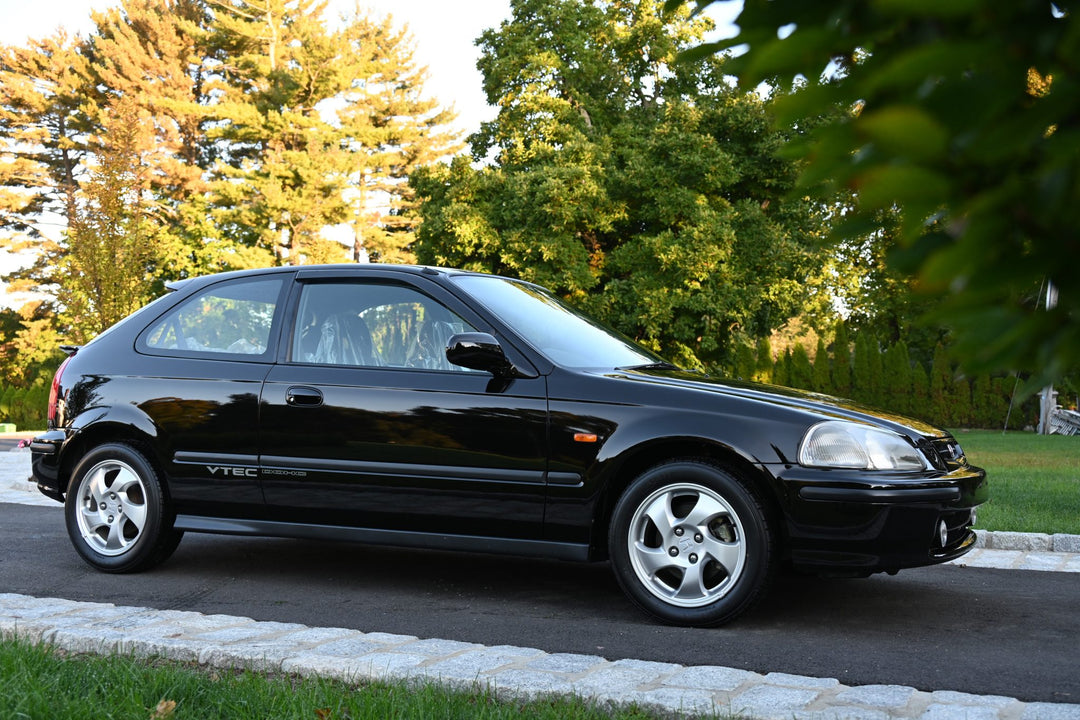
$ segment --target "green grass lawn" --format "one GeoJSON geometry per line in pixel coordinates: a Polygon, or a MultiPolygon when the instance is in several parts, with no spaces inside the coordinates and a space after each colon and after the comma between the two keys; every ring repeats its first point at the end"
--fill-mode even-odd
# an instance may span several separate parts
{"type": "Polygon", "coordinates": [[[978,527],[984,530],[1080,534],[1080,437],[1042,436],[1030,433],[961,430],[954,432],[972,464],[985,468],[989,478],[990,500],[979,509],[978,527]]]}

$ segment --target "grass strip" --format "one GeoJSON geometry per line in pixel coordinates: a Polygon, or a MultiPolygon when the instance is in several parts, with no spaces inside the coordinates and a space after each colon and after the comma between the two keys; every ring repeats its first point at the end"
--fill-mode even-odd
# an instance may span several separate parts
{"type": "Polygon", "coordinates": [[[1028,433],[972,430],[954,432],[972,464],[985,468],[988,474],[991,499],[979,509],[978,527],[988,530],[1001,531],[1080,534],[1080,437],[1053,435],[1045,436],[1028,433]]]}
{"type": "Polygon", "coordinates": [[[21,639],[5,638],[0,639],[0,673],[4,686],[0,696],[0,718],[15,720],[191,720],[330,720],[395,719],[452,720],[458,718],[548,720],[652,720],[661,716],[641,708],[611,709],[575,698],[557,697],[517,702],[499,698],[488,690],[455,691],[432,684],[366,682],[356,685],[331,679],[215,669],[175,661],[73,654],[46,644],[33,644],[21,639]]]}

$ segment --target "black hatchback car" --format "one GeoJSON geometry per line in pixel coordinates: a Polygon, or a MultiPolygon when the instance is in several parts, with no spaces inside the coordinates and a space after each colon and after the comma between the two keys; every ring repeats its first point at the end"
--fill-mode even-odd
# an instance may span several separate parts
{"type": "Polygon", "coordinates": [[[777,568],[860,576],[949,561],[973,547],[975,508],[987,498],[985,472],[969,465],[953,436],[925,424],[824,396],[727,381],[681,370],[566,306],[539,286],[495,276],[423,267],[348,265],[242,271],[187,280],[71,354],[55,375],[49,405],[49,430],[32,441],[33,470],[40,492],[66,504],[66,528],[79,555],[104,572],[129,572],[149,568],[169,558],[185,532],[297,537],[587,560],[609,559],[619,583],[632,601],[660,621],[711,626],[731,620],[759,600],[777,568]]]}

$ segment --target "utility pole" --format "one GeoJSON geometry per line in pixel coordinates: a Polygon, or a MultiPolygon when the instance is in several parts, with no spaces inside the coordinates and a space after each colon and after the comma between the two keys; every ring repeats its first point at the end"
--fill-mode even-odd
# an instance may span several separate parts
{"type": "MultiPolygon", "coordinates": [[[[1050,420],[1052,412],[1056,409],[1056,400],[1057,394],[1054,390],[1052,384],[1045,387],[1040,396],[1040,418],[1038,428],[1038,434],[1045,435],[1051,434],[1050,420]]],[[[1047,283],[1046,302],[1046,310],[1049,311],[1056,307],[1058,294],[1052,283],[1048,279],[1047,283]]]]}

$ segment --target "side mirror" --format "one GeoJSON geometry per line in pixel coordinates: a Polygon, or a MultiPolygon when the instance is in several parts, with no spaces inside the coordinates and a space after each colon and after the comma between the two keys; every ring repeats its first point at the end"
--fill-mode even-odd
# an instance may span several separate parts
{"type": "Polygon", "coordinates": [[[507,378],[516,377],[532,377],[514,366],[506,356],[498,340],[488,333],[472,332],[455,334],[447,340],[446,357],[451,363],[466,368],[488,372],[497,377],[507,378]]]}

